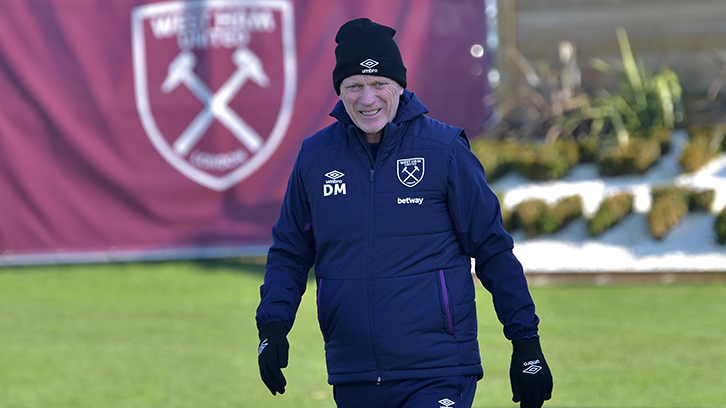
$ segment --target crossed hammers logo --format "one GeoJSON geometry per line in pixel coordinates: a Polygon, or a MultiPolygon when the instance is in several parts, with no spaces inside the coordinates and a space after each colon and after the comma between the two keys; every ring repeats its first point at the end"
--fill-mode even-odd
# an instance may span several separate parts
{"type": "Polygon", "coordinates": [[[411,158],[409,159],[401,159],[397,161],[398,171],[398,178],[401,183],[408,187],[412,187],[419,183],[419,181],[423,178],[424,172],[424,158],[411,158]]]}
{"type": "Polygon", "coordinates": [[[263,68],[260,58],[247,48],[236,49],[232,56],[232,60],[238,68],[219,89],[216,93],[212,92],[202,79],[195,73],[194,69],[197,63],[197,57],[190,51],[182,51],[170,64],[168,68],[168,74],[161,86],[161,90],[165,93],[169,93],[183,83],[205,106],[173,144],[174,151],[185,157],[196,144],[216,119],[220,121],[250,152],[255,152],[262,146],[263,141],[259,134],[227,105],[249,79],[262,87],[268,87],[270,80],[263,68]]]}
{"type": "Polygon", "coordinates": [[[402,169],[402,173],[403,171],[409,175],[404,179],[401,181],[405,184],[407,184],[409,179],[412,178],[414,179],[413,182],[417,182],[418,180],[414,175],[415,171],[420,171],[418,165],[414,165],[414,169],[412,171],[408,171],[408,167],[406,166],[402,169]]]}

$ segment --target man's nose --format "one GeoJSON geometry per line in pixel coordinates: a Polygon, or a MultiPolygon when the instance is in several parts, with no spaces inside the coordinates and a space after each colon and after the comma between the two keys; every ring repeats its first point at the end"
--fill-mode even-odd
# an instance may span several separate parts
{"type": "Polygon", "coordinates": [[[362,90],[361,97],[361,102],[365,104],[372,104],[375,100],[375,93],[374,89],[370,86],[364,86],[362,90]]]}

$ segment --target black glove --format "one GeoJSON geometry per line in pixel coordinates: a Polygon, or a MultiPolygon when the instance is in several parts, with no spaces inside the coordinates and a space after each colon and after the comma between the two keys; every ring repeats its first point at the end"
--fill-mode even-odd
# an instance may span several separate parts
{"type": "Polygon", "coordinates": [[[273,395],[277,392],[284,394],[285,390],[286,380],[280,368],[284,368],[288,366],[289,344],[286,337],[287,330],[284,324],[279,321],[271,321],[263,326],[259,331],[260,344],[258,350],[258,360],[261,378],[273,395]]]}
{"type": "Polygon", "coordinates": [[[531,338],[512,341],[513,351],[510,369],[510,377],[513,394],[513,402],[521,402],[521,408],[541,408],[545,400],[550,400],[553,387],[553,380],[551,372],[546,362],[540,346],[539,338],[531,338]]]}

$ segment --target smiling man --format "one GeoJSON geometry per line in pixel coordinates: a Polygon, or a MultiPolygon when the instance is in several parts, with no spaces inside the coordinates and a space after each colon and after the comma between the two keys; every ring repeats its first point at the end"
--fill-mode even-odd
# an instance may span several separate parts
{"type": "Polygon", "coordinates": [[[414,408],[423,407],[470,408],[473,403],[477,382],[483,375],[478,345],[474,280],[471,275],[471,258],[475,258],[476,275],[490,293],[506,336],[513,344],[510,374],[514,402],[521,402],[521,407],[538,408],[552,395],[552,376],[540,347],[537,316],[521,265],[512,253],[513,241],[502,225],[499,201],[486,183],[481,164],[472,153],[463,130],[426,117],[427,109],[407,88],[406,69],[394,38],[395,30],[361,17],[343,24],[336,37],[336,65],[333,72],[333,86],[340,99],[331,114],[337,121],[304,141],[290,177],[279,220],[274,227],[256,319],[260,338],[258,360],[262,379],[273,395],[285,392],[286,381],[281,369],[288,365],[288,335],[307,284],[308,271],[314,266],[317,289],[318,319],[325,344],[328,380],[333,386],[335,402],[339,408],[414,408]]]}
{"type": "Polygon", "coordinates": [[[395,81],[386,77],[367,75],[354,75],[344,79],[340,86],[340,97],[347,113],[353,122],[364,134],[368,143],[379,143],[384,128],[387,123],[392,122],[397,112],[400,97],[405,89],[395,81]]]}

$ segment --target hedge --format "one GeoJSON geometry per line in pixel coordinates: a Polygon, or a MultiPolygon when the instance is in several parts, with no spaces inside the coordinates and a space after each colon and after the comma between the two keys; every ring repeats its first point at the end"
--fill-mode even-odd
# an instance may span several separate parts
{"type": "Polygon", "coordinates": [[[690,211],[710,211],[715,197],[715,191],[710,189],[708,190],[695,190],[682,187],[671,186],[654,188],[651,193],[652,197],[652,203],[651,210],[648,215],[649,230],[652,236],[657,239],[662,239],[667,233],[671,229],[678,225],[684,216],[690,211]]]}
{"type": "Polygon", "coordinates": [[[631,213],[633,208],[634,196],[629,193],[623,192],[603,199],[598,209],[592,218],[589,219],[588,226],[589,233],[593,236],[597,236],[607,229],[615,225],[627,215],[631,213]]]}
{"type": "Polygon", "coordinates": [[[567,223],[582,216],[582,198],[578,195],[574,195],[560,200],[552,207],[547,204],[544,200],[538,199],[527,200],[520,203],[513,212],[510,225],[511,229],[521,228],[525,232],[526,236],[532,238],[542,234],[551,234],[556,232],[563,228],[567,223]]]}
{"type": "Polygon", "coordinates": [[[714,223],[714,229],[716,233],[717,239],[718,244],[726,244],[726,206],[717,216],[714,223]]]}
{"type": "Polygon", "coordinates": [[[626,145],[617,145],[600,152],[596,160],[600,174],[604,176],[617,176],[635,174],[643,174],[655,164],[661,156],[661,152],[660,141],[653,138],[631,138],[630,142],[626,145]]]}
{"type": "Polygon", "coordinates": [[[486,172],[487,181],[492,182],[511,171],[515,172],[530,180],[552,180],[559,179],[570,169],[580,162],[581,149],[579,143],[575,141],[558,140],[552,144],[546,144],[531,142],[520,143],[512,140],[497,141],[484,139],[479,139],[472,142],[471,148],[482,164],[486,172]]]}
{"type": "Polygon", "coordinates": [[[718,155],[719,151],[724,149],[724,144],[726,140],[723,136],[724,129],[720,127],[719,128],[698,126],[691,126],[688,131],[690,139],[684,148],[678,161],[685,172],[694,172],[700,169],[707,163],[718,155]],[[711,146],[713,141],[719,142],[718,137],[721,137],[720,143],[715,146],[711,146]],[[718,135],[716,132],[722,132],[718,135]]]}

